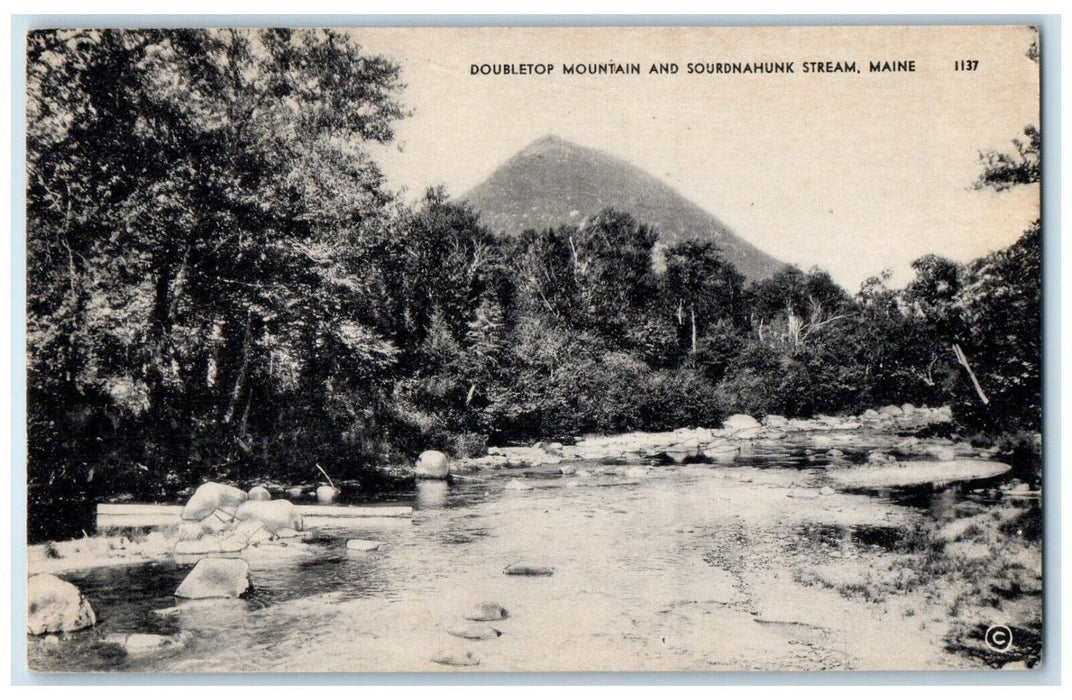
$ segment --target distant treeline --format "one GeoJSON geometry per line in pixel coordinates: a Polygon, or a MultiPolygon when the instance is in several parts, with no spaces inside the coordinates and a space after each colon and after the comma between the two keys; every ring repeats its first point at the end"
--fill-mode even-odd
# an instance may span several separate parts
{"type": "MultiPolygon", "coordinates": [[[[443,448],[455,454],[479,453],[487,443],[579,434],[717,424],[726,413],[803,415],[848,412],[889,403],[955,404],[958,420],[971,429],[1038,428],[1040,420],[1040,231],[1037,223],[1012,247],[963,266],[931,255],[915,262],[915,281],[897,292],[875,277],[850,296],[820,270],[787,269],[749,285],[710,241],[688,241],[656,251],[657,232],[623,212],[605,211],[581,224],[504,239],[483,228],[476,213],[435,190],[410,206],[391,193],[363,145],[392,139],[391,125],[401,117],[399,67],[331,31],[238,30],[88,31],[31,32],[28,51],[28,396],[30,489],[99,495],[159,496],[207,477],[312,476],[315,463],[337,477],[360,477],[376,464],[408,462],[419,449],[443,448]]],[[[1021,181],[1020,159],[988,155],[985,187],[1021,181]]]]}

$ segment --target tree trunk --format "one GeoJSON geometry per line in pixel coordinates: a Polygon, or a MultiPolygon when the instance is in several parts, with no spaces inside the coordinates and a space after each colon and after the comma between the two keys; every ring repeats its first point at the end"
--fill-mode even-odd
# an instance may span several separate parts
{"type": "Polygon", "coordinates": [[[990,402],[971,367],[965,354],[959,344],[953,343],[953,349],[958,361],[967,371],[975,389],[980,399],[984,405],[989,405],[990,402]]]}
{"type": "Polygon", "coordinates": [[[697,326],[695,309],[694,305],[690,308],[691,324],[691,351],[694,355],[697,350],[697,326]]]}
{"type": "Polygon", "coordinates": [[[223,422],[228,425],[232,421],[244,389],[248,370],[250,352],[252,312],[247,312],[245,324],[242,351],[242,360],[237,374],[227,410],[224,417],[223,422]]]}

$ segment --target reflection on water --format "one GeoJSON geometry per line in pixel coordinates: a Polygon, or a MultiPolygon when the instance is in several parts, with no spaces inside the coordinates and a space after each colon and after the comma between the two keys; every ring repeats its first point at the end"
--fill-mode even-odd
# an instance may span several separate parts
{"type": "Polygon", "coordinates": [[[417,481],[416,488],[416,500],[415,507],[419,510],[425,510],[446,507],[450,490],[450,486],[446,481],[430,480],[417,481]]]}
{"type": "MultiPolygon", "coordinates": [[[[530,479],[534,491],[504,491],[503,486],[518,473],[509,470],[455,483],[420,481],[407,501],[416,508],[411,522],[397,519],[361,520],[346,529],[324,529],[311,541],[247,552],[254,590],[243,599],[230,601],[178,601],[171,594],[193,566],[164,562],[64,574],[91,600],[101,622],[95,629],[70,636],[56,650],[37,637],[29,640],[31,665],[41,670],[444,670],[428,660],[437,651],[459,641],[444,633],[474,601],[495,599],[512,611],[497,640],[471,643],[483,661],[478,670],[792,668],[838,668],[850,663],[843,652],[818,649],[824,620],[787,620],[777,612],[779,557],[807,550],[851,548],[881,553],[905,551],[904,524],[911,518],[941,518],[970,494],[960,487],[844,496],[825,516],[836,522],[813,522],[809,503],[785,497],[788,491],[822,481],[823,453],[779,445],[753,447],[733,465],[680,465],[651,468],[643,477],[626,479],[605,465],[584,465],[593,475],[586,480],[544,472],[530,479]],[[141,658],[130,657],[104,637],[116,633],[189,634],[180,649],[141,658]],[[538,579],[502,576],[503,567],[520,560],[554,567],[555,576],[538,579]],[[770,602],[742,585],[749,575],[762,582],[765,570],[771,571],[770,602]],[[345,549],[349,537],[386,542],[381,550],[361,553],[345,549]]],[[[862,461],[868,447],[862,446],[839,460],[862,461]]],[[[853,649],[848,638],[831,645],[853,649]]]]}

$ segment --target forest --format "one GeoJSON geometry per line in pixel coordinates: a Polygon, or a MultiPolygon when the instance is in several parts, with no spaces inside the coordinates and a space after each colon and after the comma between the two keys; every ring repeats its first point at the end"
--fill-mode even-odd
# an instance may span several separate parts
{"type": "MultiPolygon", "coordinates": [[[[205,479],[315,478],[317,465],[334,476],[377,483],[380,466],[410,463],[419,451],[436,447],[456,456],[479,455],[490,445],[579,435],[717,425],[728,414],[804,416],[847,413],[887,404],[952,405],[959,434],[994,441],[1041,430],[1041,223],[1031,221],[1016,244],[964,264],[930,254],[913,262],[914,280],[897,290],[881,272],[850,294],[822,270],[788,266],[768,279],[748,282],[707,239],[658,247],[658,231],[627,212],[607,209],[574,225],[504,237],[482,226],[478,213],[436,188],[415,203],[390,190],[368,147],[393,140],[393,125],[407,116],[399,65],[365,51],[347,34],[321,30],[33,31],[27,42],[27,388],[30,533],[53,532],[64,507],[111,497],[162,498],[205,479]]],[[[1028,125],[1006,151],[983,152],[975,188],[1003,190],[1039,182],[1040,132],[1028,125]]]]}

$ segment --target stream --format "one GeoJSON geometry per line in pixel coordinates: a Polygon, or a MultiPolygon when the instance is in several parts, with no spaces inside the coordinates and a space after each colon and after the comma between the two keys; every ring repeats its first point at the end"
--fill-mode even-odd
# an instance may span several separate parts
{"type": "Polygon", "coordinates": [[[473,475],[455,483],[419,482],[416,492],[398,503],[414,506],[413,518],[362,519],[349,529],[318,529],[309,540],[269,553],[245,553],[254,590],[242,599],[181,601],[171,595],[193,565],[162,561],[66,572],[63,577],[79,587],[97,611],[98,626],[49,644],[41,638],[27,639],[30,667],[41,671],[456,671],[431,659],[438,654],[473,655],[476,671],[567,671],[913,669],[980,668],[978,658],[951,650],[947,641],[949,614],[923,587],[880,601],[846,594],[856,583],[905,566],[904,556],[924,546],[909,537],[922,526],[950,520],[960,504],[990,498],[1001,480],[957,486],[832,493],[818,498],[802,491],[823,483],[824,461],[802,445],[753,450],[730,465],[688,464],[653,467],[629,474],[600,464],[576,465],[591,474],[563,476],[551,471],[507,469],[473,475]],[[473,642],[451,636],[446,629],[465,623],[463,614],[481,601],[496,601],[510,616],[492,624],[503,636],[473,642]],[[129,653],[106,637],[130,633],[162,634],[180,641],[171,648],[146,654],[129,653]],[[551,577],[504,576],[503,568],[519,561],[553,568],[551,577]],[[385,542],[378,551],[358,552],[345,548],[349,537],[385,542]],[[506,490],[506,484],[520,477],[532,490],[506,490]],[[843,576],[849,582],[839,588],[828,580],[843,576]]]}

